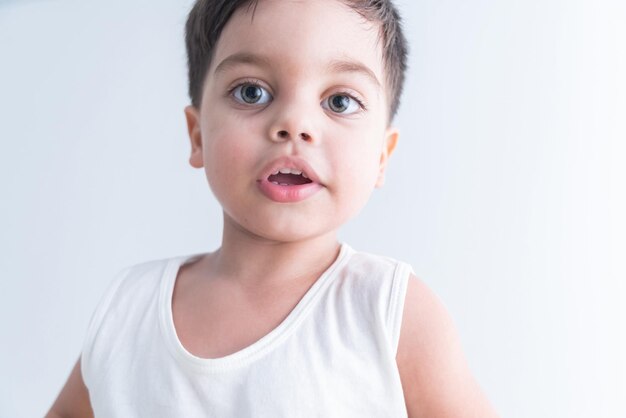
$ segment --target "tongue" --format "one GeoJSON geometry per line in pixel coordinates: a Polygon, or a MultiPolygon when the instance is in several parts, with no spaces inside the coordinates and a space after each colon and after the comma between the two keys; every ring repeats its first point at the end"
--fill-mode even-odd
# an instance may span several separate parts
{"type": "Polygon", "coordinates": [[[311,183],[311,180],[307,179],[300,175],[277,173],[279,174],[269,176],[268,179],[271,182],[278,182],[279,184],[298,185],[309,183],[311,183]]]}

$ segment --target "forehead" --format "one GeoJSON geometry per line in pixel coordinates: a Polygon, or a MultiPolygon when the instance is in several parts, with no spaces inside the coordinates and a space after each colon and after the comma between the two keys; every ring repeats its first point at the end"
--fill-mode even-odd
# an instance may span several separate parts
{"type": "Polygon", "coordinates": [[[383,85],[382,49],[379,40],[379,25],[368,21],[341,1],[337,0],[259,0],[256,6],[243,7],[236,11],[225,26],[216,46],[209,73],[213,73],[223,60],[233,56],[253,56],[260,59],[255,64],[263,63],[274,69],[278,67],[293,74],[310,75],[319,74],[323,69],[354,70],[360,65],[383,85]]]}

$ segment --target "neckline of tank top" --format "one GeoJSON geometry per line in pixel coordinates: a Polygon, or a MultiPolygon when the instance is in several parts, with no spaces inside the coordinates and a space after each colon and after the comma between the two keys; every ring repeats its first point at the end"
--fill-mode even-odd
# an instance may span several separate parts
{"type": "Polygon", "coordinates": [[[355,252],[347,243],[341,242],[339,254],[330,266],[325,270],[281,323],[267,334],[252,344],[238,351],[219,358],[204,358],[193,355],[181,343],[176,333],[171,305],[175,280],[180,267],[186,262],[202,254],[186,255],[169,259],[161,279],[159,294],[159,313],[161,329],[161,333],[170,352],[180,364],[194,371],[207,373],[225,371],[247,365],[268,352],[278,345],[292,333],[304,319],[315,304],[323,290],[348,259],[351,254],[355,252]]]}

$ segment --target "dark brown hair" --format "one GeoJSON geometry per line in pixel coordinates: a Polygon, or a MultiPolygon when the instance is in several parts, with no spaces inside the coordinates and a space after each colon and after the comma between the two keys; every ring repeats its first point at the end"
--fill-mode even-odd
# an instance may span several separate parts
{"type": "MultiPolygon", "coordinates": [[[[186,25],[185,38],[188,62],[189,94],[193,106],[200,108],[204,79],[212,59],[215,47],[224,27],[235,11],[242,7],[255,8],[259,0],[197,0],[189,13],[186,25]]],[[[401,20],[398,12],[391,0],[341,0],[368,21],[380,24],[380,33],[379,38],[382,42],[383,59],[387,86],[389,90],[390,107],[389,122],[396,113],[400,102],[407,64],[407,44],[401,28],[401,20]]]]}

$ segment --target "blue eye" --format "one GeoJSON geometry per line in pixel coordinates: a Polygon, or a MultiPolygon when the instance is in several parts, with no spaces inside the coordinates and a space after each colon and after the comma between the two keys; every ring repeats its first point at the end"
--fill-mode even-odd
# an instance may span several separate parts
{"type": "Polygon", "coordinates": [[[272,100],[271,94],[265,89],[257,84],[248,82],[240,85],[234,88],[232,93],[236,100],[242,103],[247,104],[265,104],[272,100]]]}
{"type": "Polygon", "coordinates": [[[330,110],[336,113],[345,114],[351,114],[359,111],[362,106],[360,102],[356,99],[348,95],[344,94],[337,94],[330,96],[322,102],[322,107],[330,110]]]}

